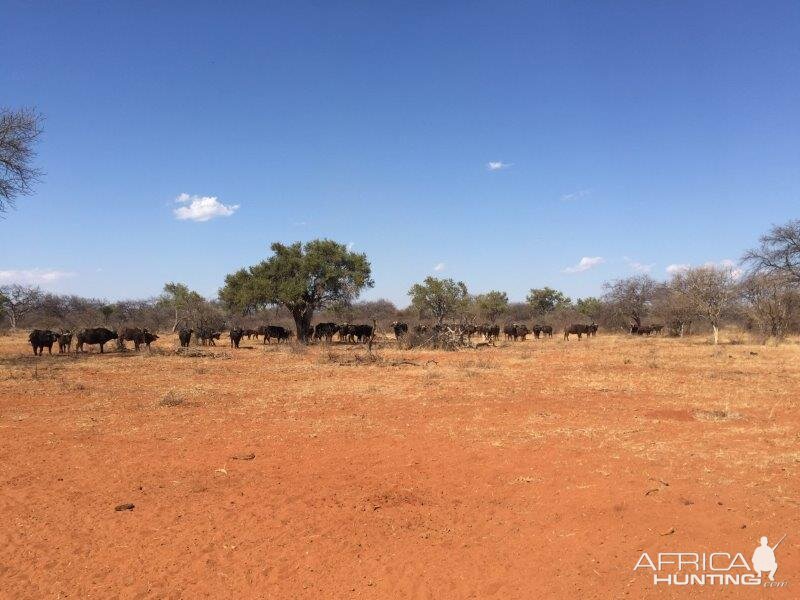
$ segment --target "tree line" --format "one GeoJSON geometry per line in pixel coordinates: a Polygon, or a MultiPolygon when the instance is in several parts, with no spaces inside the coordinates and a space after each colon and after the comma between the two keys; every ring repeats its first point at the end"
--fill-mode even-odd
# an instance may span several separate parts
{"type": "Polygon", "coordinates": [[[706,265],[678,270],[665,282],[642,274],[605,283],[601,296],[573,299],[550,287],[532,288],[523,302],[513,302],[499,289],[473,295],[463,281],[429,276],[409,289],[410,306],[400,309],[388,300],[358,301],[361,291],[374,286],[367,255],[350,251],[344,244],[324,239],[288,245],[273,243],[272,256],[261,262],[228,275],[216,299],[207,299],[181,282],[165,283],[162,294],[154,298],[113,302],[70,295],[47,294],[37,287],[13,284],[0,287],[0,309],[6,328],[43,327],[72,329],[99,324],[110,326],[138,325],[158,332],[183,327],[221,329],[228,327],[253,327],[264,323],[292,325],[299,341],[305,342],[313,320],[356,323],[374,320],[387,332],[392,321],[459,322],[522,322],[531,320],[561,328],[571,323],[593,321],[607,329],[624,331],[654,323],[663,324],[671,335],[683,336],[702,326],[712,332],[716,344],[721,326],[733,324],[775,339],[800,330],[800,219],[775,227],[760,239],[760,245],[744,254],[740,269],[732,265],[706,265]]]}

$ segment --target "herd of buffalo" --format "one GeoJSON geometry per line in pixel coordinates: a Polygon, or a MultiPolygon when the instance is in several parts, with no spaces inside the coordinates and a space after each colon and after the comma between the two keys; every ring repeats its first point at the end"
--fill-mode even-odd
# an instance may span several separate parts
{"type": "MultiPolygon", "coordinates": [[[[28,337],[35,355],[41,355],[45,347],[51,354],[53,345],[57,344],[59,353],[70,352],[74,338],[76,352],[84,351],[84,345],[98,345],[102,354],[105,344],[116,339],[118,349],[124,350],[126,341],[132,342],[137,352],[143,344],[148,348],[159,336],[150,332],[145,328],[128,327],[115,331],[103,327],[83,329],[74,334],[64,330],[57,332],[45,329],[34,329],[28,337]]],[[[331,342],[336,335],[341,343],[365,343],[371,340],[375,333],[374,325],[322,322],[306,331],[308,339],[331,342]]],[[[470,340],[474,335],[481,335],[488,341],[498,340],[501,330],[498,324],[442,324],[432,325],[418,324],[411,329],[417,336],[436,335],[445,331],[463,336],[470,340]]],[[[263,344],[269,344],[273,340],[279,343],[287,340],[293,335],[290,330],[281,326],[265,325],[256,329],[235,327],[229,331],[230,347],[238,348],[244,336],[249,339],[263,337],[263,344]]],[[[504,326],[502,330],[506,340],[523,341],[531,334],[536,338],[553,336],[553,327],[549,325],[535,325],[531,328],[522,323],[511,323],[504,326]]],[[[223,332],[203,327],[198,329],[179,329],[178,334],[181,347],[188,347],[193,336],[202,345],[216,345],[215,341],[221,338],[223,332]]],[[[599,326],[594,322],[590,324],[572,324],[564,329],[564,338],[568,340],[570,335],[595,336],[599,326]]],[[[661,334],[664,325],[633,325],[630,329],[631,334],[642,335],[661,334]]],[[[392,330],[398,340],[409,334],[409,326],[406,322],[392,322],[392,330]]]]}

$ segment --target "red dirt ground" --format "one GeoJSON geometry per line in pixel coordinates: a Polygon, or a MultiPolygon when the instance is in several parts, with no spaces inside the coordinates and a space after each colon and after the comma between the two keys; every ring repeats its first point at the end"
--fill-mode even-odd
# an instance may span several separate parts
{"type": "Polygon", "coordinates": [[[341,347],[297,349],[246,342],[239,351],[220,346],[200,356],[175,355],[173,337],[161,338],[152,352],[33,357],[23,335],[0,338],[0,595],[10,598],[486,598],[800,597],[800,414],[800,346],[708,345],[705,340],[641,339],[603,335],[591,340],[536,340],[454,353],[378,349],[378,362],[368,362],[363,348],[341,347]],[[642,552],[741,552],[749,560],[762,534],[774,541],[789,534],[776,552],[783,589],[653,586],[652,573],[632,570],[642,552]],[[114,511],[121,503],[134,503],[133,511],[114,511]],[[253,460],[231,458],[254,453],[253,460]]]}

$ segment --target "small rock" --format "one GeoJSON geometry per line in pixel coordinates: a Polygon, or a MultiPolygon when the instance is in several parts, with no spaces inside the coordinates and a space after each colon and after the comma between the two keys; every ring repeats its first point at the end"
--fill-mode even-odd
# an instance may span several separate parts
{"type": "Polygon", "coordinates": [[[241,454],[233,455],[231,458],[235,460],[252,460],[256,457],[254,453],[249,453],[247,454],[241,454]]]}
{"type": "Polygon", "coordinates": [[[133,510],[135,506],[133,503],[124,503],[115,507],[115,511],[122,511],[133,510]]]}
{"type": "Polygon", "coordinates": [[[670,529],[664,532],[660,533],[661,536],[665,536],[674,534],[676,531],[677,530],[673,527],[670,528],[670,529]]]}

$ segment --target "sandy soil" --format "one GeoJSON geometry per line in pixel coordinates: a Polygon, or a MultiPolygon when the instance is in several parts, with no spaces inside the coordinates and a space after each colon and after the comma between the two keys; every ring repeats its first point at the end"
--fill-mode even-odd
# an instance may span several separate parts
{"type": "Polygon", "coordinates": [[[705,340],[640,339],[602,335],[590,340],[535,340],[455,353],[377,349],[378,363],[365,362],[364,348],[336,346],[303,350],[245,341],[238,351],[221,345],[202,356],[175,355],[175,338],[160,338],[152,352],[33,357],[24,335],[0,338],[0,596],[11,598],[487,598],[800,597],[800,346],[708,345],[705,340]],[[776,553],[785,589],[653,587],[652,573],[632,570],[642,552],[740,551],[749,559],[762,534],[775,540],[789,534],[776,553]],[[123,503],[135,504],[133,510],[115,511],[123,503]]]}

